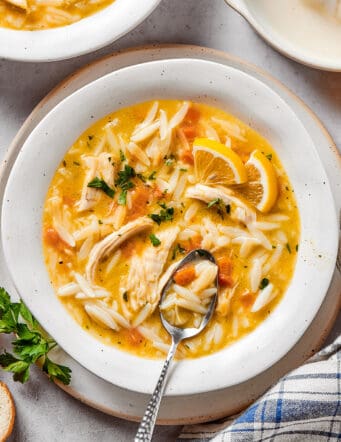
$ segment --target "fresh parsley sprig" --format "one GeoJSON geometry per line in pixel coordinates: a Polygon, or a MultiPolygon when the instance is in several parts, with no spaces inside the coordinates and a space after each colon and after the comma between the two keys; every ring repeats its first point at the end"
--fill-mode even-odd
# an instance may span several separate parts
{"type": "Polygon", "coordinates": [[[113,198],[115,194],[115,190],[110,187],[104,180],[97,177],[96,176],[93,180],[88,183],[87,187],[99,189],[101,190],[107,195],[111,198],[113,198]]]}
{"type": "Polygon", "coordinates": [[[0,287],[0,333],[11,334],[15,334],[16,338],[12,343],[14,355],[5,351],[0,356],[0,366],[6,371],[13,373],[13,379],[22,383],[26,382],[29,378],[30,372],[30,366],[38,361],[42,363],[42,370],[47,373],[53,382],[56,378],[66,385],[70,384],[71,376],[71,370],[67,367],[55,363],[48,358],[48,353],[57,345],[54,340],[44,335],[37,321],[32,315],[23,302],[16,303],[12,303],[9,295],[5,289],[0,287]]]}
{"type": "Polygon", "coordinates": [[[154,214],[148,214],[148,215],[153,221],[159,225],[163,222],[168,221],[172,221],[174,216],[174,208],[172,207],[167,207],[165,203],[161,203],[158,205],[162,208],[158,214],[152,213],[154,214]]]}

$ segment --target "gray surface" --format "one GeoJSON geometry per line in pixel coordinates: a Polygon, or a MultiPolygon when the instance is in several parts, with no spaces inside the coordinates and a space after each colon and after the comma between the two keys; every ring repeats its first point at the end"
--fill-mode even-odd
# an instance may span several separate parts
{"type": "MultiPolygon", "coordinates": [[[[242,18],[224,4],[223,0],[164,0],[156,11],[141,25],[127,36],[101,51],[72,60],[53,63],[37,64],[31,63],[25,64],[0,60],[0,157],[1,159],[18,129],[32,109],[57,83],[74,70],[101,56],[122,48],[153,43],[184,43],[201,45],[227,51],[267,70],[279,79],[311,106],[330,132],[339,147],[341,146],[341,73],[328,73],[315,70],[302,66],[279,55],[259,38],[242,18]]],[[[57,388],[39,373],[37,369],[33,369],[30,383],[23,386],[13,383],[8,375],[0,371],[0,378],[7,382],[15,398],[17,409],[17,418],[15,428],[11,441],[20,442],[60,441],[67,442],[108,441],[123,442],[133,440],[137,425],[107,416],[81,404],[57,388]]],[[[180,427],[157,427],[155,441],[174,441],[180,427]]],[[[335,336],[340,329],[340,325],[332,331],[335,336]]]]}

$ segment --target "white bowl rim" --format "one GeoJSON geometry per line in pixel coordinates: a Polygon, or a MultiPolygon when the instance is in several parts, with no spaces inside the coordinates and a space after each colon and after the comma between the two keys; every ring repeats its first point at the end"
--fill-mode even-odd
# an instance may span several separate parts
{"type": "Polygon", "coordinates": [[[143,21],[157,7],[161,0],[120,0],[116,0],[103,9],[73,24],[45,30],[27,31],[16,30],[0,27],[0,41],[7,43],[0,45],[0,57],[7,59],[28,62],[46,62],[67,59],[85,54],[101,48],[116,40],[130,31],[143,21]]]}
{"type": "MultiPolygon", "coordinates": [[[[66,342],[65,330],[51,324],[39,311],[40,307],[35,303],[33,290],[31,294],[25,292],[27,277],[32,278],[34,271],[18,283],[18,253],[13,253],[16,246],[13,234],[16,228],[14,219],[8,216],[13,203],[11,199],[16,182],[22,171],[22,157],[27,158],[27,154],[35,144],[33,140],[44,128],[48,121],[64,111],[72,102],[77,103],[79,98],[111,81],[118,81],[119,77],[126,78],[142,71],[163,73],[160,79],[164,82],[168,74],[172,75],[172,69],[183,74],[183,65],[208,69],[212,74],[217,70],[226,77],[236,75],[254,86],[258,85],[264,93],[277,98],[276,104],[281,103],[290,117],[297,121],[298,128],[301,124],[295,115],[279,96],[260,81],[238,70],[215,62],[191,59],[171,59],[144,63],[119,70],[103,77],[85,86],[62,101],[38,124],[26,141],[13,168],[6,187],[2,212],[1,231],[5,257],[10,273],[18,291],[42,325],[70,355],[88,369],[106,380],[128,389],[144,393],[151,393],[162,363],[158,361],[152,361],[134,357],[105,346],[85,332],[80,333],[85,340],[99,348],[96,354],[100,359],[101,351],[106,351],[108,355],[119,355],[121,361],[114,361],[123,372],[113,374],[113,369],[105,363],[100,368],[94,360],[89,361],[85,353],[66,342]],[[141,386],[141,379],[128,378],[135,362],[139,365],[142,373],[146,373],[141,386]]],[[[246,337],[235,344],[209,357],[179,362],[175,374],[176,382],[171,382],[167,391],[169,395],[195,394],[204,391],[211,391],[239,383],[254,376],[272,365],[285,355],[302,335],[311,322],[322,303],[331,279],[335,264],[338,234],[335,208],[328,181],[322,165],[311,142],[308,147],[312,149],[313,170],[317,166],[325,185],[316,187],[316,191],[321,190],[326,205],[320,215],[328,218],[330,225],[329,237],[324,239],[327,243],[328,259],[323,271],[319,275],[319,292],[310,304],[305,306],[304,312],[294,319],[298,322],[295,330],[289,330],[285,346],[269,347],[269,343],[261,342],[255,354],[260,355],[259,348],[267,349],[270,354],[262,355],[263,359],[251,367],[240,366],[233,374],[222,372],[220,365],[217,376],[207,377],[207,372],[198,372],[198,379],[206,381],[194,386],[183,381],[182,376],[187,373],[187,381],[193,379],[192,371],[188,372],[189,368],[197,365],[195,361],[201,361],[212,370],[216,365],[217,358],[222,361],[220,356],[228,352],[235,351],[243,343],[244,347],[263,325],[246,337]]],[[[280,309],[280,305],[263,324],[267,323],[272,318],[284,322],[278,313],[280,309]]],[[[71,325],[69,316],[64,310],[63,325],[71,325]]],[[[23,272],[29,261],[19,263],[23,272]]],[[[315,255],[310,257],[315,263],[320,264],[315,255]]],[[[39,272],[46,272],[42,261],[39,272]]],[[[151,81],[151,76],[146,75],[146,82],[151,81]]],[[[65,151],[65,147],[59,159],[61,159],[65,151]]],[[[58,163],[55,161],[53,171],[58,163]]],[[[51,286],[49,291],[54,295],[51,286]]],[[[78,130],[78,134],[84,130],[78,130]]],[[[314,280],[314,274],[310,275],[314,280]]]]}
{"type": "Polygon", "coordinates": [[[302,48],[296,47],[288,43],[284,36],[281,38],[279,34],[271,32],[271,29],[265,29],[259,21],[255,17],[250,10],[244,0],[225,0],[225,2],[246,19],[253,28],[268,44],[281,53],[299,63],[318,69],[334,72],[341,72],[341,59],[339,62],[331,60],[329,61],[323,60],[317,56],[315,57],[308,54],[302,48]]]}

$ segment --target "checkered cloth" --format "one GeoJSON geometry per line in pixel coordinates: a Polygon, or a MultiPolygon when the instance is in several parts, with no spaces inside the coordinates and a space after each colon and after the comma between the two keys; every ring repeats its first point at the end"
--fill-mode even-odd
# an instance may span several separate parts
{"type": "Polygon", "coordinates": [[[212,424],[208,424],[184,427],[180,439],[187,442],[203,441],[220,442],[253,442],[257,441],[294,442],[312,442],[323,441],[328,442],[341,441],[341,336],[339,336],[334,343],[319,352],[304,365],[284,377],[255,403],[239,415],[212,424]]]}

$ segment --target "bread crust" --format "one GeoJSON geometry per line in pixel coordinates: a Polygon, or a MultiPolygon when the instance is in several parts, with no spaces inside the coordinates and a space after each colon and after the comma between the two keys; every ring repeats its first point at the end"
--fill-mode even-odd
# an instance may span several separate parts
{"type": "Polygon", "coordinates": [[[10,405],[10,419],[8,423],[7,428],[4,433],[6,434],[0,435],[0,442],[5,442],[12,432],[14,424],[16,412],[13,398],[6,384],[0,381],[0,389],[2,389],[7,397],[10,405]]]}

